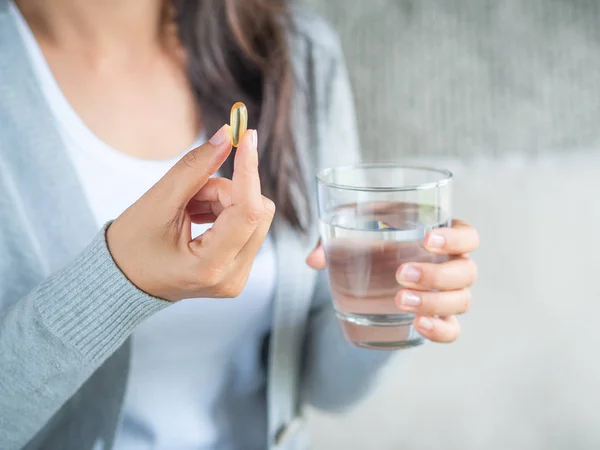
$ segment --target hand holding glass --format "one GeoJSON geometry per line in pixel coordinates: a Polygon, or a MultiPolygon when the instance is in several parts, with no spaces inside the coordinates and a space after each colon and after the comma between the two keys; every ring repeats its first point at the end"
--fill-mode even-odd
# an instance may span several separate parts
{"type": "Polygon", "coordinates": [[[449,226],[451,221],[451,173],[445,170],[402,166],[393,164],[360,164],[352,166],[322,170],[317,176],[320,229],[326,255],[328,275],[336,312],[346,339],[358,346],[379,349],[399,349],[420,345],[425,341],[412,326],[414,315],[403,312],[395,305],[395,296],[401,288],[397,281],[396,274],[399,267],[406,262],[445,262],[449,257],[430,253],[423,248],[423,239],[430,229],[449,226]]]}

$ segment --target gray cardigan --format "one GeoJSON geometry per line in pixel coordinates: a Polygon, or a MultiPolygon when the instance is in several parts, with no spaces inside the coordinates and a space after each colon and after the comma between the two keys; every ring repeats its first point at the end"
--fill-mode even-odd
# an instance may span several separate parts
{"type": "MultiPolygon", "coordinates": [[[[0,449],[58,449],[63,450],[110,449],[119,423],[129,363],[129,337],[137,324],[169,303],[145,295],[127,280],[114,263],[106,246],[104,229],[99,234],[81,188],[34,77],[22,43],[7,10],[7,0],[0,0],[0,449]]],[[[324,274],[310,270],[304,260],[318,238],[315,230],[303,238],[289,228],[279,217],[272,226],[278,263],[278,277],[272,327],[268,344],[268,440],[270,449],[306,449],[300,409],[307,402],[323,409],[338,409],[350,404],[362,395],[389,354],[355,348],[344,341],[334,315],[324,274]]],[[[297,31],[291,37],[297,86],[294,114],[296,125],[295,138],[302,152],[302,171],[306,176],[314,199],[312,175],[317,167],[352,162],[358,158],[358,143],[350,88],[337,37],[321,20],[305,11],[296,10],[297,31]]]]}

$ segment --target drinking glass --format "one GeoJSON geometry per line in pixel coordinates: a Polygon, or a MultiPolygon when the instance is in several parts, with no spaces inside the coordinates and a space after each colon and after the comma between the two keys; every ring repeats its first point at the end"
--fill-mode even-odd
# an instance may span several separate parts
{"type": "Polygon", "coordinates": [[[405,313],[395,305],[395,296],[401,288],[395,275],[401,265],[408,262],[421,262],[438,263],[446,261],[447,257],[430,253],[423,248],[423,240],[428,230],[449,226],[451,219],[451,197],[452,175],[450,171],[421,167],[412,167],[393,164],[360,164],[351,166],[325,169],[317,174],[320,231],[327,261],[328,277],[335,309],[346,340],[358,346],[377,349],[400,349],[421,345],[425,340],[413,327],[414,314],[405,313]]]}

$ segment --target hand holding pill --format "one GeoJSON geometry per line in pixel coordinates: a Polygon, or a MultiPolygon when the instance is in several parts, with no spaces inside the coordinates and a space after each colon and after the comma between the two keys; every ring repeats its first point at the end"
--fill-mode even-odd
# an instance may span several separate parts
{"type": "Polygon", "coordinates": [[[189,152],[153,187],[111,224],[107,232],[107,240],[111,255],[123,273],[140,289],[154,296],[171,301],[194,297],[210,298],[238,296],[245,284],[255,257],[269,230],[275,211],[274,203],[262,195],[258,171],[257,130],[247,130],[247,109],[240,102],[232,108],[231,126],[225,125],[205,144],[189,152]],[[238,146],[235,156],[233,179],[211,178],[231,153],[232,143],[238,146]],[[192,240],[191,223],[214,223],[212,228],[192,240]]]}

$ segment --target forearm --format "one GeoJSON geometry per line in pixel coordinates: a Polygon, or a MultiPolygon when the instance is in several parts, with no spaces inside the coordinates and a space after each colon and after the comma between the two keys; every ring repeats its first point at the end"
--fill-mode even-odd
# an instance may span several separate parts
{"type": "Polygon", "coordinates": [[[134,287],[122,274],[112,260],[102,231],[71,266],[49,278],[23,298],[13,301],[12,305],[0,319],[0,359],[2,366],[0,373],[0,435],[6,448],[19,448],[26,443],[108,357],[122,345],[137,323],[154,312],[166,306],[166,302],[149,297],[134,287]]]}

